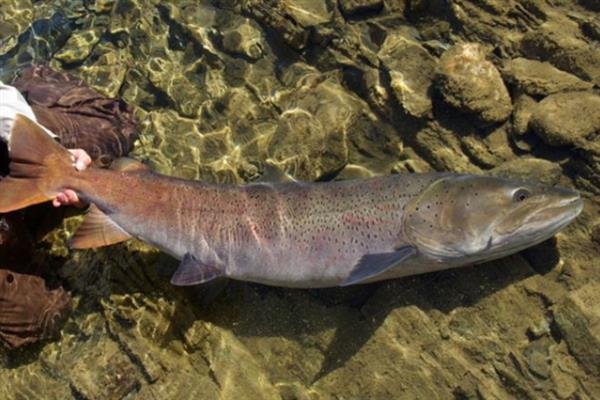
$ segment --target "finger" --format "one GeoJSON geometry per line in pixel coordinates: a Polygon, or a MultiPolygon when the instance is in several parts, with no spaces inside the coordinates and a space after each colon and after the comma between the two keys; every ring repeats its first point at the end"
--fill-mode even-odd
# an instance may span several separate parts
{"type": "Polygon", "coordinates": [[[58,194],[57,194],[56,198],[53,199],[52,203],[54,207],[59,207],[63,205],[67,204],[68,201],[64,193],[60,193],[58,194]]]}
{"type": "Polygon", "coordinates": [[[72,149],[68,151],[70,151],[74,158],[74,164],[77,170],[81,171],[86,169],[92,163],[92,159],[91,158],[85,150],[81,149],[72,149]]]}
{"type": "Polygon", "coordinates": [[[86,207],[86,204],[80,200],[76,192],[72,190],[66,190],[65,193],[67,196],[69,200],[69,204],[73,206],[78,208],[82,208],[86,207]]]}
{"type": "Polygon", "coordinates": [[[74,191],[70,190],[66,190],[64,193],[65,196],[69,205],[70,204],[78,203],[79,201],[77,194],[74,191]]]}

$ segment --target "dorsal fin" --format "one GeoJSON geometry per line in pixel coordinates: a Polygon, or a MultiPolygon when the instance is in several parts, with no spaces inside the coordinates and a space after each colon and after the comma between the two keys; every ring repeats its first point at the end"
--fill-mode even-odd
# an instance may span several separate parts
{"type": "Polygon", "coordinates": [[[131,236],[121,228],[96,206],[91,204],[84,220],[71,239],[69,243],[70,247],[74,249],[81,249],[102,247],[128,240],[131,236]]]}

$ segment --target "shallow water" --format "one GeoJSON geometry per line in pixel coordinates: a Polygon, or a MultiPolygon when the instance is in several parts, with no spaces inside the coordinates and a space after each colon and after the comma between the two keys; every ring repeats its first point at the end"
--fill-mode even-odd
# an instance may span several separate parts
{"type": "Polygon", "coordinates": [[[21,67],[44,62],[79,76],[103,95],[122,98],[135,107],[141,134],[132,155],[165,174],[214,182],[250,182],[262,174],[266,159],[301,180],[324,180],[427,170],[504,174],[578,188],[585,197],[585,212],[555,239],[508,258],[470,268],[345,289],[291,290],[237,282],[184,289],[170,287],[168,280],[177,262],[136,241],[95,251],[67,251],[64,242],[80,219],[74,216],[45,238],[39,246],[74,299],[74,311],[58,338],[18,351],[3,351],[0,356],[0,397],[5,399],[264,398],[304,399],[475,398],[600,398],[600,248],[600,95],[600,21],[595,1],[547,2],[542,0],[421,2],[396,0],[172,1],[137,0],[55,1],[4,0],[0,8],[0,80],[10,82],[21,67]],[[460,43],[479,43],[479,47],[451,47],[460,43]]]}

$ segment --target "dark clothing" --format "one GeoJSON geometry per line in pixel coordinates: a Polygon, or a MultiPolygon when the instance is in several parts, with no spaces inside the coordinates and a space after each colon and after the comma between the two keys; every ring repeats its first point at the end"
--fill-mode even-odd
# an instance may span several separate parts
{"type": "MultiPolygon", "coordinates": [[[[82,81],[67,74],[54,71],[45,66],[34,66],[23,71],[13,84],[21,92],[32,108],[39,123],[55,133],[66,148],[81,148],[87,151],[96,166],[108,166],[113,159],[128,155],[138,134],[131,107],[120,100],[107,99],[86,85],[82,81]]],[[[33,263],[34,239],[38,233],[43,219],[50,220],[48,213],[63,213],[41,204],[35,212],[17,212],[0,215],[0,342],[11,349],[52,337],[61,327],[71,311],[71,296],[63,287],[48,288],[44,279],[44,266],[33,263]],[[30,230],[27,226],[36,226],[36,231],[30,230]]],[[[0,149],[0,173],[6,174],[8,166],[6,146],[0,149]]]]}

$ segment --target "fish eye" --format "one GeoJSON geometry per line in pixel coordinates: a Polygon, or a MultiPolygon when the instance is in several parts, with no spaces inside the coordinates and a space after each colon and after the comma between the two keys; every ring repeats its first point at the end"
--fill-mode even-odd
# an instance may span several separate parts
{"type": "Polygon", "coordinates": [[[13,275],[9,273],[8,275],[7,273],[6,279],[7,283],[11,284],[14,280],[14,276],[13,275]]]}
{"type": "Polygon", "coordinates": [[[530,197],[531,193],[527,190],[522,188],[517,190],[516,190],[513,195],[513,201],[516,202],[521,202],[525,200],[530,197]]]}

